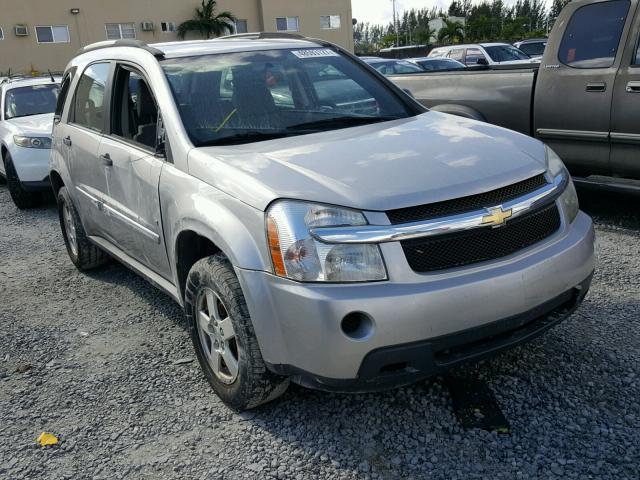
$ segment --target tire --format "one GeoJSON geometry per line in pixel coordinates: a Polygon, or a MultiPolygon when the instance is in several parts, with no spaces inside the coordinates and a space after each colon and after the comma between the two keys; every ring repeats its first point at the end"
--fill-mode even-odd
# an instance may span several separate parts
{"type": "Polygon", "coordinates": [[[93,269],[103,265],[109,261],[109,256],[89,240],[85,232],[77,212],[72,202],[67,187],[63,187],[58,191],[57,200],[60,224],[68,254],[71,260],[78,270],[85,271],[93,269]]]}
{"type": "Polygon", "coordinates": [[[223,254],[217,254],[200,260],[194,264],[188,275],[185,296],[185,313],[196,355],[207,380],[215,392],[226,405],[237,410],[248,410],[275,399],[285,392],[289,383],[289,379],[275,374],[265,366],[242,290],[231,264],[223,254]],[[231,368],[235,360],[237,367],[231,368]],[[209,333],[204,333],[207,328],[209,333]]]}
{"type": "Polygon", "coordinates": [[[6,153],[4,158],[4,162],[7,184],[10,195],[14,203],[18,209],[28,209],[36,207],[41,203],[42,199],[40,192],[31,192],[25,191],[20,181],[12,161],[10,154],[6,153]]]}

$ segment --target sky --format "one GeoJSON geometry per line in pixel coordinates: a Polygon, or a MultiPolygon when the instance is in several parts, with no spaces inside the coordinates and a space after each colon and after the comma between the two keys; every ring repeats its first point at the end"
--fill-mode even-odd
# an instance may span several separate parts
{"type": "MultiPolygon", "coordinates": [[[[386,24],[392,20],[393,13],[391,0],[351,0],[353,17],[360,22],[368,22],[382,24],[386,24]]],[[[439,7],[447,8],[451,2],[450,0],[396,0],[396,9],[399,14],[403,11],[413,8],[430,8],[435,5],[439,7]]],[[[510,4],[515,3],[515,0],[507,0],[503,3],[510,4]]]]}

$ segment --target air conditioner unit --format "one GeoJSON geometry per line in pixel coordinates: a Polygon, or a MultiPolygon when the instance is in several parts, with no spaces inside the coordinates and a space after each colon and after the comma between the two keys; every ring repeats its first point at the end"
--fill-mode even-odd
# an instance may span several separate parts
{"type": "Polygon", "coordinates": [[[141,22],[141,27],[142,31],[152,31],[154,30],[154,26],[153,22],[141,22]]]}
{"type": "Polygon", "coordinates": [[[28,27],[25,25],[15,25],[14,30],[16,36],[28,36],[29,34],[28,27]]]}

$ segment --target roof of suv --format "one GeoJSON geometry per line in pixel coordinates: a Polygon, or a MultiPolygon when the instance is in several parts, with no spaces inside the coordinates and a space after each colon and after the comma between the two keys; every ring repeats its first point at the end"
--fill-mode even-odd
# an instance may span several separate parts
{"type": "Polygon", "coordinates": [[[98,42],[85,47],[77,53],[81,54],[102,49],[109,49],[117,47],[128,47],[141,48],[148,51],[157,56],[172,58],[198,55],[272,49],[305,48],[326,46],[330,44],[321,40],[309,39],[298,35],[286,34],[274,34],[257,33],[233,35],[207,40],[181,41],[149,44],[133,40],[122,40],[98,42]]]}

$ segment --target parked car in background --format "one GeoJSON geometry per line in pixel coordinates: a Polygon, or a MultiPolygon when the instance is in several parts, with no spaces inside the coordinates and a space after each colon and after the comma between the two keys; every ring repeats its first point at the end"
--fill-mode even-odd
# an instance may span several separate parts
{"type": "Polygon", "coordinates": [[[402,60],[378,58],[367,58],[363,57],[363,60],[384,75],[402,74],[406,74],[424,72],[424,70],[419,66],[406,60],[402,60]]]}
{"type": "Polygon", "coordinates": [[[60,87],[58,78],[48,76],[35,78],[29,77],[5,78],[0,84],[0,178],[6,180],[11,197],[16,206],[22,209],[36,206],[42,198],[41,192],[50,189],[48,173],[48,162],[50,153],[53,116],[60,87]]]}
{"type": "Polygon", "coordinates": [[[438,71],[443,71],[462,70],[466,68],[464,64],[456,60],[448,58],[436,58],[422,57],[420,58],[413,58],[406,60],[417,65],[425,71],[433,72],[438,71]]]}
{"type": "Polygon", "coordinates": [[[640,193],[640,47],[638,40],[640,33],[640,9],[637,12],[638,0],[620,0],[604,1],[582,0],[568,3],[554,25],[540,66],[514,65],[510,67],[491,67],[485,71],[445,72],[390,77],[398,86],[409,91],[424,105],[436,110],[492,123],[539,138],[552,147],[567,164],[577,183],[589,187],[640,193]]]}
{"type": "Polygon", "coordinates": [[[547,38],[538,38],[536,39],[528,39],[517,42],[516,41],[513,45],[534,59],[539,59],[543,56],[548,40],[547,38]]]}
{"type": "Polygon", "coordinates": [[[579,211],[574,187],[561,159],[537,140],[481,122],[428,111],[385,78],[363,67],[350,53],[328,42],[281,34],[242,34],[213,40],[148,45],[135,41],[110,41],[85,47],[67,68],[56,113],[50,177],[57,198],[62,232],[71,261],[81,270],[99,267],[110,255],[137,271],[184,306],[196,355],[208,381],[223,401],[239,410],[254,407],[279,396],[290,381],[324,390],[366,391],[406,384],[529,340],[566,318],[586,296],[594,266],[594,232],[590,217],[579,211]],[[376,111],[355,113],[341,104],[347,82],[326,81],[317,72],[336,72],[375,101],[376,111]],[[230,97],[222,86],[230,68],[232,77],[230,97]],[[280,104],[283,86],[291,91],[280,104]]]}
{"type": "Polygon", "coordinates": [[[512,45],[505,43],[478,43],[480,44],[456,45],[435,48],[428,55],[429,58],[448,58],[456,60],[468,66],[481,65],[498,65],[521,64],[531,63],[532,59],[526,54],[512,45]]]}

